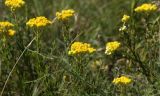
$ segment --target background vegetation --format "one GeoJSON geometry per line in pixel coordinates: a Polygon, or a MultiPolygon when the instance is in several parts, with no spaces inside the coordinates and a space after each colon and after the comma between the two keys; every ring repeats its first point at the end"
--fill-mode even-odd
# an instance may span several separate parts
{"type": "MultiPolygon", "coordinates": [[[[5,45],[1,39],[0,44],[0,89],[1,91],[8,76],[16,62],[18,62],[6,85],[2,96],[120,96],[118,95],[127,96],[160,96],[160,71],[159,50],[160,42],[159,44],[160,21],[160,10],[147,16],[137,15],[132,10],[137,6],[147,2],[152,3],[154,0],[25,0],[26,5],[13,13],[5,6],[3,1],[1,1],[0,8],[0,20],[3,21],[7,20],[15,24],[16,24],[16,35],[12,37],[8,37],[5,45]],[[51,20],[55,17],[55,13],[64,9],[74,9],[76,12],[76,17],[67,22],[67,30],[63,28],[66,25],[61,22],[55,21],[52,25],[39,30],[40,36],[39,52],[36,51],[36,42],[34,41],[28,49],[27,44],[32,41],[35,35],[34,33],[35,29],[28,28],[25,23],[31,18],[39,16],[45,16],[51,20]],[[70,45],[73,41],[78,41],[91,43],[98,51],[90,55],[70,56],[67,55],[70,45]],[[104,55],[106,42],[116,40],[122,42],[120,49],[114,54],[110,56],[104,55]],[[118,31],[122,25],[121,20],[123,14],[131,15],[131,19],[129,32],[136,32],[133,34],[124,34],[118,31]],[[117,77],[122,75],[126,75],[132,79],[132,83],[125,86],[121,86],[112,84],[112,80],[117,77]],[[68,34],[67,32],[71,33],[70,39],[66,41],[63,37],[63,34],[68,34]],[[18,57],[22,54],[21,58],[18,57]],[[122,90],[126,90],[123,93],[122,90]]],[[[154,2],[158,5],[158,0],[154,2]]]]}

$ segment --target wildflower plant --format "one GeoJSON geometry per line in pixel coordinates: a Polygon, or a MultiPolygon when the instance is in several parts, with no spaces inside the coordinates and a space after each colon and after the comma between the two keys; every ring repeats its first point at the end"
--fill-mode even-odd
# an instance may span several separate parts
{"type": "Polygon", "coordinates": [[[141,4],[141,1],[133,0],[111,0],[99,2],[99,0],[86,0],[78,2],[74,0],[59,0],[61,1],[53,0],[29,0],[4,0],[3,4],[8,7],[1,6],[0,11],[2,15],[0,15],[1,22],[0,23],[0,77],[1,75],[0,84],[2,86],[0,89],[0,96],[39,96],[107,96],[153,96],[159,94],[160,77],[159,52],[159,39],[160,19],[158,11],[159,5],[152,2],[141,4]],[[119,14],[124,8],[127,9],[124,15],[119,16],[119,14]],[[23,11],[18,11],[17,9],[24,7],[23,11]],[[11,12],[6,11],[6,7],[10,8],[11,12]],[[55,11],[63,8],[65,8],[61,11],[55,11]],[[27,19],[34,16],[35,18],[27,19]],[[120,24],[120,29],[117,25],[120,24]],[[72,9],[65,9],[70,7],[72,9]],[[49,17],[50,19],[46,18],[45,16],[49,17]],[[119,30],[121,32],[114,32],[119,30]],[[93,42],[91,43],[85,43],[87,42],[93,42]]]}
{"type": "Polygon", "coordinates": [[[14,11],[19,8],[23,6],[24,6],[25,2],[22,0],[5,0],[5,5],[11,9],[11,11],[14,11]]]}
{"type": "Polygon", "coordinates": [[[11,29],[8,30],[8,35],[10,36],[14,36],[16,32],[15,30],[11,29]]]}
{"type": "Polygon", "coordinates": [[[6,21],[2,21],[4,22],[0,22],[0,32],[2,36],[3,34],[2,38],[3,36],[3,41],[6,41],[6,36],[4,35],[9,34],[7,35],[11,36],[15,35],[16,31],[14,29],[14,24],[11,24],[13,23],[6,21]]]}
{"type": "Polygon", "coordinates": [[[157,10],[158,8],[155,4],[145,3],[146,4],[142,4],[142,5],[135,8],[134,11],[139,13],[142,12],[142,13],[145,12],[153,12],[157,10]]]}
{"type": "MultiPolygon", "coordinates": [[[[156,30],[153,31],[153,29],[157,29],[154,27],[156,27],[157,21],[155,23],[151,23],[154,17],[155,19],[156,17],[149,15],[151,16],[145,15],[146,12],[148,14],[151,12],[156,12],[151,15],[156,14],[157,6],[153,4],[149,4],[145,3],[135,8],[132,17],[129,17],[132,19],[130,23],[126,23],[125,26],[127,26],[127,28],[125,27],[124,26],[119,29],[119,31],[125,31],[122,33],[120,33],[121,42],[122,40],[125,47],[125,50],[123,54],[123,58],[124,57],[128,60],[132,62],[134,62],[139,66],[141,71],[146,78],[147,78],[148,82],[152,83],[153,82],[155,81],[155,78],[152,78],[156,75],[155,74],[152,70],[155,70],[152,65],[150,65],[149,60],[145,60],[147,59],[147,54],[152,54],[148,50],[151,48],[151,44],[152,46],[156,46],[153,44],[157,43],[153,41],[155,34],[158,34],[156,30]],[[144,14],[144,15],[139,16],[141,15],[138,14],[144,14]],[[152,44],[151,43],[152,40],[152,44]],[[140,26],[141,25],[143,26],[140,26]],[[150,45],[150,48],[149,47],[150,45]]],[[[153,58],[149,56],[148,59],[150,58],[150,60],[153,59],[153,58]]],[[[136,69],[137,69],[137,66],[132,66],[136,69]]],[[[129,66],[125,65],[129,68],[130,70],[129,66]]],[[[157,58],[156,55],[155,58],[157,58]]],[[[155,47],[154,49],[156,49],[155,47]]]]}
{"type": "Polygon", "coordinates": [[[114,42],[108,42],[106,45],[106,49],[105,54],[110,55],[119,48],[121,43],[117,41],[112,41],[114,42]]]}
{"type": "Polygon", "coordinates": [[[125,76],[122,76],[118,78],[114,78],[114,80],[112,82],[115,84],[122,84],[126,85],[130,83],[131,83],[132,80],[129,78],[125,76]]]}
{"type": "Polygon", "coordinates": [[[40,27],[44,27],[52,23],[52,22],[45,17],[43,16],[38,16],[40,17],[33,18],[29,20],[26,24],[26,25],[30,27],[34,27],[39,28],[40,27]]]}
{"type": "Polygon", "coordinates": [[[74,16],[75,12],[73,9],[66,9],[68,10],[63,10],[60,12],[56,12],[56,16],[58,20],[60,20],[65,21],[69,19],[69,18],[74,16]]]}
{"type": "Polygon", "coordinates": [[[96,51],[96,49],[92,47],[91,46],[90,44],[81,42],[74,42],[71,46],[70,51],[67,53],[70,55],[74,55],[84,53],[92,53],[96,51]]]}
{"type": "Polygon", "coordinates": [[[0,22],[0,28],[1,32],[2,32],[8,29],[13,27],[15,25],[7,21],[3,21],[5,22],[0,22]]]}
{"type": "Polygon", "coordinates": [[[77,33],[73,32],[72,27],[73,29],[74,24],[75,20],[74,22],[75,19],[71,18],[75,16],[75,10],[71,9],[63,9],[63,10],[58,12],[57,10],[56,15],[56,16],[53,21],[56,20],[54,21],[58,21],[57,24],[58,26],[59,24],[59,32],[60,30],[59,34],[59,38],[64,42],[65,42],[64,48],[65,47],[71,46],[70,45],[72,42],[73,44],[73,39],[74,39],[76,35],[78,35],[77,33]]]}
{"type": "MultiPolygon", "coordinates": [[[[38,36],[39,32],[38,33],[39,28],[41,28],[51,24],[52,22],[45,17],[44,16],[40,16],[35,18],[29,19],[30,20],[26,22],[26,25],[32,28],[35,28],[36,31],[37,43],[39,42],[38,37],[39,39],[39,34],[38,36]]],[[[39,50],[39,47],[38,49],[39,43],[37,46],[37,50],[39,50]]]]}
{"type": "Polygon", "coordinates": [[[131,17],[125,14],[124,16],[123,14],[123,18],[120,20],[124,23],[126,23],[130,18],[131,17]]]}

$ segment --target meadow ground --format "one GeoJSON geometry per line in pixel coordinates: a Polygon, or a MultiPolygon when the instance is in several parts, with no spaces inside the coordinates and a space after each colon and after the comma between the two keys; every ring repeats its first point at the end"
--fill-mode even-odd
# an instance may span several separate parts
{"type": "Polygon", "coordinates": [[[159,52],[160,44],[159,40],[160,28],[160,0],[0,0],[0,96],[160,96],[160,69],[159,52]]]}

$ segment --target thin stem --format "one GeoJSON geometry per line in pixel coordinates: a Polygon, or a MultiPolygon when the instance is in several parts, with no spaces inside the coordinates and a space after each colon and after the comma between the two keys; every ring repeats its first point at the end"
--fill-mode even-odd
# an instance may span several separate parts
{"type": "Polygon", "coordinates": [[[150,74],[148,73],[151,73],[147,71],[151,71],[147,69],[149,68],[146,66],[145,67],[143,63],[145,63],[141,61],[140,57],[135,51],[132,46],[132,44],[131,39],[127,33],[124,34],[127,39],[128,45],[128,47],[133,55],[135,59],[139,64],[139,65],[142,69],[142,73],[146,76],[148,81],[151,82],[152,82],[150,79],[150,74]]]}
{"type": "Polygon", "coordinates": [[[36,34],[36,42],[37,52],[39,52],[39,33],[37,29],[36,34]]]}
{"type": "Polygon", "coordinates": [[[9,74],[6,80],[1,92],[0,96],[2,96],[8,82],[10,77],[11,77],[12,74],[16,66],[23,55],[26,51],[31,45],[35,39],[35,37],[34,37],[23,51],[19,57],[18,58],[12,69],[9,74]]]}

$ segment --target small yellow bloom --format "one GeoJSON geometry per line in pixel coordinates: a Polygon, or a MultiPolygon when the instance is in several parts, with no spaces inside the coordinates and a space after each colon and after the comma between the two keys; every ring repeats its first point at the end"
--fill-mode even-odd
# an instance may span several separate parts
{"type": "Polygon", "coordinates": [[[26,24],[27,25],[30,27],[43,27],[47,25],[53,23],[45,17],[44,16],[40,16],[40,17],[33,18],[29,20],[26,24]]]}
{"type": "Polygon", "coordinates": [[[120,47],[120,43],[117,41],[113,41],[115,42],[110,42],[106,44],[106,49],[105,54],[110,55],[111,54],[120,47]]]}
{"type": "Polygon", "coordinates": [[[117,84],[126,84],[124,85],[131,83],[132,80],[129,78],[125,76],[122,76],[118,78],[114,78],[114,81],[113,79],[112,83],[117,84]]]}
{"type": "Polygon", "coordinates": [[[75,11],[73,9],[69,9],[67,10],[63,10],[60,12],[56,12],[56,16],[58,20],[63,20],[61,21],[67,20],[75,14],[75,11]]]}
{"type": "Polygon", "coordinates": [[[120,20],[124,23],[127,22],[130,18],[131,17],[127,15],[123,15],[123,18],[120,20]]]}
{"type": "Polygon", "coordinates": [[[25,3],[23,0],[5,0],[5,4],[6,6],[11,8],[11,10],[14,10],[23,6],[25,3]]]}
{"type": "Polygon", "coordinates": [[[91,46],[90,44],[81,42],[74,42],[71,46],[71,48],[69,52],[67,53],[70,55],[72,55],[82,53],[94,53],[92,52],[96,51],[96,49],[92,47],[91,46]]]}
{"type": "Polygon", "coordinates": [[[16,31],[11,29],[8,30],[8,35],[11,36],[15,35],[16,31]]]}
{"type": "Polygon", "coordinates": [[[154,4],[150,4],[144,3],[146,4],[142,4],[142,5],[137,7],[136,9],[135,7],[135,12],[147,12],[156,11],[158,9],[156,5],[154,4]]]}
{"type": "Polygon", "coordinates": [[[3,31],[14,26],[13,24],[7,21],[3,22],[0,22],[0,32],[4,32],[3,31]]]}

